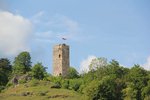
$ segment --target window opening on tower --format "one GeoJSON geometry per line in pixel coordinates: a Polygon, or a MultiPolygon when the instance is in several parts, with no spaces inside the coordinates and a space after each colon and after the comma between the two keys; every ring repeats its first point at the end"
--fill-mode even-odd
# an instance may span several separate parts
{"type": "Polygon", "coordinates": [[[59,59],[61,57],[60,53],[59,55],[59,59]]]}

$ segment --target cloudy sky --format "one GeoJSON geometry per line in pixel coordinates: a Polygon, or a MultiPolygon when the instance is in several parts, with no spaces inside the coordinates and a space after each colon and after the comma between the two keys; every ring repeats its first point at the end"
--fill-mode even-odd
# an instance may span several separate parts
{"type": "Polygon", "coordinates": [[[18,55],[21,51],[29,51],[32,57],[33,65],[37,62],[42,62],[45,67],[48,67],[47,71],[51,73],[52,71],[52,47],[56,44],[63,43],[65,42],[61,40],[61,36],[67,38],[66,44],[70,45],[70,54],[71,66],[74,66],[78,71],[86,69],[92,59],[98,57],[106,57],[109,61],[112,59],[118,60],[122,66],[131,67],[135,64],[139,64],[146,69],[150,69],[150,10],[150,0],[0,0],[0,57],[6,57],[13,61],[14,57],[18,55]]]}

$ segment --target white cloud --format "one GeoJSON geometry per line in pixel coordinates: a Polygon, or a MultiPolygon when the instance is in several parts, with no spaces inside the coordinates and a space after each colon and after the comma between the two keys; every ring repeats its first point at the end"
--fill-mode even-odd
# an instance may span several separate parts
{"type": "Polygon", "coordinates": [[[0,11],[0,53],[1,53],[0,55],[10,56],[18,54],[18,52],[24,51],[25,50],[29,50],[28,45],[27,47],[27,42],[29,38],[32,28],[32,26],[31,22],[27,19],[19,15],[16,15],[6,11],[0,11]]]}
{"type": "Polygon", "coordinates": [[[79,32],[79,23],[72,19],[66,16],[60,15],[58,14],[54,16],[48,16],[45,11],[40,11],[31,18],[33,25],[34,23],[35,28],[37,28],[36,32],[35,37],[37,37],[39,41],[44,41],[48,39],[47,38],[47,36],[52,38],[48,38],[50,40],[47,42],[54,41],[58,41],[56,40],[60,41],[62,37],[63,38],[66,38],[70,40],[76,40],[78,38],[77,35],[79,32]],[[41,37],[42,36],[41,40],[39,37],[39,36],[41,37]],[[45,34],[46,32],[46,37],[44,36],[45,34]],[[44,39],[43,37],[45,37],[45,40],[44,39]]]}
{"type": "Polygon", "coordinates": [[[39,11],[41,12],[36,13],[31,19],[34,24],[39,24],[43,23],[42,20],[43,22],[43,17],[45,14],[45,12],[43,11],[39,11]]]}
{"type": "Polygon", "coordinates": [[[92,60],[98,57],[92,55],[91,56],[87,56],[89,57],[81,62],[79,72],[81,73],[90,71],[89,70],[89,65],[90,65],[92,60]]]}
{"type": "Polygon", "coordinates": [[[62,19],[60,21],[63,27],[64,27],[66,31],[62,34],[58,34],[60,35],[57,37],[62,38],[62,37],[65,38],[72,39],[76,37],[76,36],[79,32],[79,24],[75,21],[65,16],[61,16],[60,18],[62,19]]]}
{"type": "Polygon", "coordinates": [[[147,59],[147,62],[145,64],[144,63],[142,67],[147,70],[150,70],[150,55],[147,59]]]}

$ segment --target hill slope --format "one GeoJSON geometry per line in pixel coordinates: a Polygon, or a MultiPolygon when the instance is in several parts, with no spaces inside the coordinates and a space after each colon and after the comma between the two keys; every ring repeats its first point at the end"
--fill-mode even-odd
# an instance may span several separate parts
{"type": "Polygon", "coordinates": [[[9,89],[6,89],[0,93],[0,100],[85,100],[88,98],[74,91],[65,89],[60,89],[52,88],[50,87],[54,84],[53,83],[45,81],[32,81],[24,84],[19,84],[18,86],[12,87],[14,86],[7,88],[9,89]]]}

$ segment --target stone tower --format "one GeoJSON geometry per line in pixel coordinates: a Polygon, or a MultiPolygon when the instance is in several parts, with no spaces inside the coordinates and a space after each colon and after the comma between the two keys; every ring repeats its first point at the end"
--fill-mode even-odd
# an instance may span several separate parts
{"type": "Polygon", "coordinates": [[[65,44],[58,44],[60,45],[55,45],[53,48],[53,75],[56,76],[61,76],[59,75],[63,76],[66,76],[67,75],[70,64],[69,61],[69,46],[65,44]]]}

